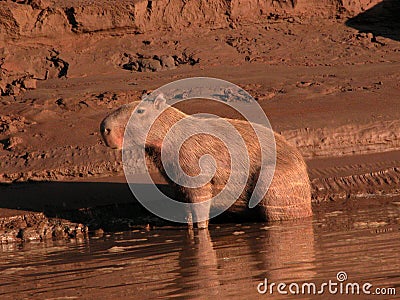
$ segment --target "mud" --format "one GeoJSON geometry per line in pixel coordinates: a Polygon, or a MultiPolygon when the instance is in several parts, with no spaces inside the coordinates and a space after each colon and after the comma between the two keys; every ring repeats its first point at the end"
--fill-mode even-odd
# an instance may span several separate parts
{"type": "Polygon", "coordinates": [[[2,213],[2,217],[0,220],[0,244],[17,243],[32,241],[41,241],[51,239],[55,239],[55,240],[71,238],[83,239],[87,236],[88,228],[81,224],[75,224],[69,221],[56,218],[49,218],[42,213],[36,213],[19,211],[17,212],[3,209],[2,213]],[[7,217],[3,216],[8,214],[12,216],[7,217]]]}

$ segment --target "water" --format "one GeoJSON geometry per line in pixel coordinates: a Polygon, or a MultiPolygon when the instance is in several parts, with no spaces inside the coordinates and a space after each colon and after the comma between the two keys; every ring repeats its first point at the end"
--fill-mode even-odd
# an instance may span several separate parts
{"type": "MultiPolygon", "coordinates": [[[[183,228],[163,229],[116,233],[82,240],[2,245],[0,249],[0,299],[153,299],[157,298],[186,299],[287,299],[313,299],[317,296],[304,294],[295,296],[281,295],[274,289],[272,294],[259,294],[256,287],[267,278],[269,283],[297,283],[300,287],[303,282],[315,283],[317,287],[330,280],[340,283],[336,277],[338,272],[345,272],[348,278],[343,283],[357,282],[360,286],[368,281],[374,286],[368,290],[372,292],[377,288],[396,288],[397,296],[360,295],[358,299],[391,299],[400,298],[400,198],[378,202],[374,199],[357,202],[357,205],[330,206],[323,209],[317,207],[313,220],[281,223],[270,226],[264,223],[211,225],[209,231],[189,231],[183,228]]],[[[334,295],[326,291],[319,299],[352,299],[353,295],[334,295]]]]}

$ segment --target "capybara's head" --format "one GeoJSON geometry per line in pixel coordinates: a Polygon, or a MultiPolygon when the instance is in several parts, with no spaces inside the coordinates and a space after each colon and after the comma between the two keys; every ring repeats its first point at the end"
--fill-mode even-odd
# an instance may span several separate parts
{"type": "Polygon", "coordinates": [[[161,146],[164,137],[167,131],[180,119],[186,116],[184,113],[174,108],[167,104],[163,94],[159,94],[154,100],[146,100],[133,102],[129,104],[124,105],[109,115],[101,122],[100,129],[103,139],[106,145],[114,149],[122,149],[124,141],[125,131],[126,127],[129,121],[128,140],[129,144],[140,146],[161,146]]]}
{"type": "Polygon", "coordinates": [[[100,127],[100,131],[103,139],[106,145],[114,149],[122,149],[123,141],[124,134],[126,126],[131,115],[140,102],[141,101],[136,101],[122,106],[110,114],[101,122],[100,127]]]}
{"type": "Polygon", "coordinates": [[[172,115],[172,111],[164,111],[168,108],[171,108],[166,102],[163,94],[159,94],[154,100],[145,100],[141,102],[137,106],[133,111],[129,121],[129,142],[141,146],[149,144],[159,144],[159,141],[163,139],[163,133],[174,123],[171,119],[172,115]]]}

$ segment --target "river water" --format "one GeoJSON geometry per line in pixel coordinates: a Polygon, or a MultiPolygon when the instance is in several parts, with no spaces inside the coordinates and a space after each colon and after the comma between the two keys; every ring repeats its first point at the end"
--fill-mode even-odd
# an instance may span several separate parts
{"type": "Polygon", "coordinates": [[[1,245],[0,252],[0,299],[209,299],[315,299],[393,299],[400,298],[400,197],[383,200],[375,199],[359,200],[356,205],[328,205],[322,208],[317,206],[313,219],[273,224],[254,223],[248,224],[212,224],[209,230],[199,230],[189,231],[183,227],[113,233],[81,240],[59,241],[1,245]],[[353,289],[347,283],[358,284],[360,296],[353,295],[353,289]],[[316,285],[316,293],[311,286],[309,291],[304,283],[316,285]],[[393,294],[395,290],[397,295],[375,295],[379,293],[393,294]],[[281,282],[281,290],[276,289],[281,282]],[[292,295],[298,291],[300,295],[292,295]]]}

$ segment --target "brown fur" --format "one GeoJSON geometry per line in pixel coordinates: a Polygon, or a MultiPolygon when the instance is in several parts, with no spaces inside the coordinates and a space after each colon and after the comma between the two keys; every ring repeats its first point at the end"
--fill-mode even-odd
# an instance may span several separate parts
{"type": "MultiPolygon", "coordinates": [[[[276,166],[273,179],[267,193],[257,207],[251,210],[253,216],[266,221],[284,220],[312,216],[311,203],[311,191],[305,162],[299,151],[285,140],[283,136],[274,133],[276,144],[276,166]]],[[[198,134],[191,137],[183,143],[179,153],[179,160],[182,170],[190,176],[195,176],[199,174],[199,158],[206,154],[210,154],[216,161],[216,173],[210,182],[199,188],[188,188],[177,186],[176,187],[189,203],[198,203],[209,199],[218,194],[226,184],[230,174],[230,156],[224,144],[218,138],[205,134],[198,134]]],[[[245,189],[239,198],[229,210],[235,212],[250,210],[247,205],[259,175],[261,161],[260,156],[261,151],[258,139],[252,127],[248,122],[240,120],[225,119],[238,130],[246,144],[250,161],[250,168],[248,181],[245,189]]],[[[168,180],[161,162],[161,148],[165,135],[176,122],[189,116],[169,105],[153,124],[146,140],[146,154],[150,160],[164,176],[168,180]]],[[[115,148],[121,148],[124,129],[131,114],[139,103],[135,102],[119,109],[102,121],[101,130],[106,144],[115,148]]],[[[192,212],[198,216],[209,212],[205,207],[205,212],[192,212]]],[[[134,129],[140,132],[140,122],[136,122],[138,127],[134,129]]],[[[152,104],[145,104],[147,109],[152,108],[152,104]]],[[[199,227],[206,227],[208,223],[202,223],[199,227]]],[[[264,126],[262,130],[270,130],[264,126]]]]}

